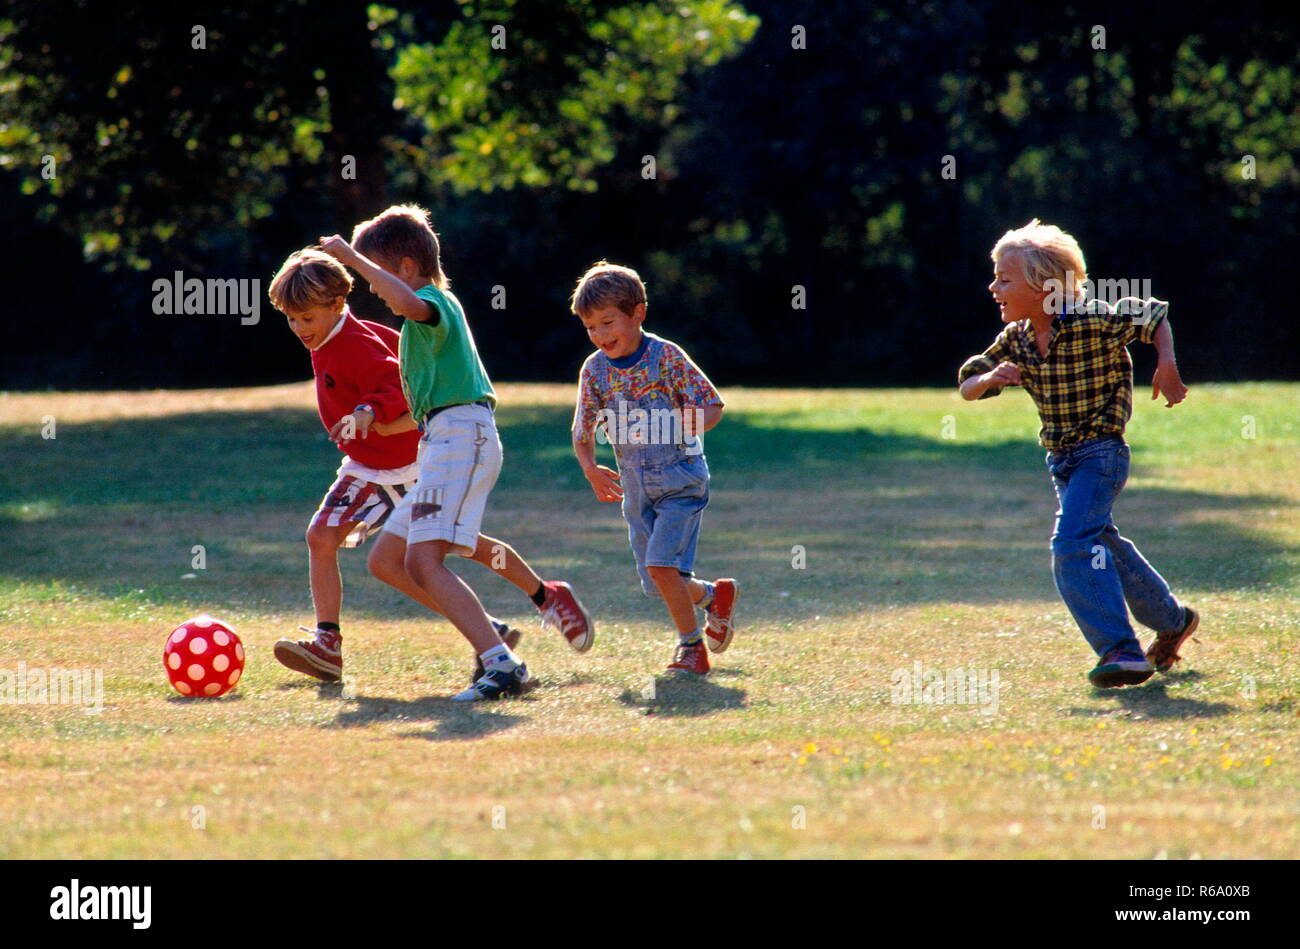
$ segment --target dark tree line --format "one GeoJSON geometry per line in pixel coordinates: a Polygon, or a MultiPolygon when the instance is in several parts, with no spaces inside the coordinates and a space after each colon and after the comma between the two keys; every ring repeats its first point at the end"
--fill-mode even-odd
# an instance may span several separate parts
{"type": "MultiPolygon", "coordinates": [[[[997,331],[987,292],[990,246],[1003,231],[1036,215],[1074,231],[1096,277],[1150,279],[1153,294],[1169,299],[1187,379],[1296,378],[1300,331],[1289,281],[1300,219],[1300,65],[1294,29],[1204,1],[1168,8],[1134,3],[1057,8],[1022,3],[654,2],[446,3],[384,6],[349,3],[208,4],[11,4],[0,22],[0,213],[11,342],[0,357],[0,385],[74,387],[245,384],[303,378],[306,358],[266,303],[258,326],[241,326],[237,316],[156,316],[151,283],[162,275],[268,279],[286,253],[402,199],[430,205],[443,238],[446,267],[469,312],[494,378],[569,380],[586,352],[585,340],[567,311],[567,294],[583,267],[602,256],[636,266],[649,283],[651,328],[683,341],[720,383],[866,385],[951,382],[957,361],[997,331]],[[52,180],[41,175],[47,154],[59,169],[52,180]],[[193,26],[203,24],[205,48],[194,48],[193,26]]],[[[363,289],[352,303],[365,316],[383,312],[363,289]]]]}

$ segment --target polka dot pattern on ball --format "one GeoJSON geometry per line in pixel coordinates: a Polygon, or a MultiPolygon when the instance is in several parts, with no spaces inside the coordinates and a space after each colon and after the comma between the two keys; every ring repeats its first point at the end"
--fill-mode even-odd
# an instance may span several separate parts
{"type": "Polygon", "coordinates": [[[207,613],[172,628],[166,635],[162,658],[166,676],[178,693],[186,697],[215,698],[225,695],[241,678],[245,662],[245,651],[238,635],[233,628],[207,613]]]}

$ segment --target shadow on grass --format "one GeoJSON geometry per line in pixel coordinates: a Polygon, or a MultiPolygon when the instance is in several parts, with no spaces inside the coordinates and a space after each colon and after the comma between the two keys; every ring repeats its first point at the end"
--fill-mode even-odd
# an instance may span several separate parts
{"type": "MultiPolygon", "coordinates": [[[[714,479],[697,562],[702,576],[731,575],[747,580],[746,614],[770,622],[853,612],[874,606],[1054,598],[1047,547],[1055,504],[1039,447],[1027,440],[974,444],[910,433],[770,427],[761,417],[738,414],[709,436],[708,455],[714,479]],[[791,569],[796,546],[806,551],[806,569],[791,569]]],[[[61,425],[57,439],[45,441],[33,432],[0,431],[0,465],[13,474],[0,514],[5,579],[49,584],[119,600],[176,605],[178,612],[228,608],[306,611],[306,553],[301,533],[339,463],[313,410],[218,412],[61,425]],[[208,568],[187,582],[193,544],[204,544],[208,568]]],[[[567,448],[570,411],[561,407],[522,406],[499,413],[507,464],[489,505],[485,532],[502,533],[526,558],[563,564],[566,580],[596,593],[597,607],[631,617],[644,613],[621,520],[613,506],[595,503],[567,448]]],[[[1290,499],[1264,494],[1230,495],[1160,487],[1132,487],[1119,500],[1116,521],[1178,589],[1241,590],[1292,583],[1299,547],[1241,525],[1254,511],[1292,508],[1290,499]]],[[[428,615],[364,575],[364,554],[343,553],[349,609],[375,618],[428,615]]],[[[476,588],[502,582],[471,567],[465,575],[476,588]]]]}
{"type": "MultiPolygon", "coordinates": [[[[403,732],[402,737],[422,738],[434,741],[458,741],[479,738],[505,730],[527,719],[523,717],[502,712],[505,703],[457,702],[448,697],[427,697],[411,700],[377,696],[359,696],[345,700],[353,707],[340,712],[333,723],[324,727],[339,728],[365,727],[379,723],[436,722],[436,727],[430,731],[403,732]]],[[[516,707],[513,703],[530,701],[524,698],[510,700],[510,707],[516,707]]]]}
{"type": "Polygon", "coordinates": [[[165,700],[172,704],[185,705],[208,702],[244,702],[244,694],[238,690],[234,690],[223,695],[217,696],[206,696],[196,695],[186,696],[178,694],[172,694],[165,700]]]}
{"type": "Polygon", "coordinates": [[[663,717],[698,717],[720,711],[745,708],[746,690],[719,685],[708,679],[688,678],[671,675],[656,677],[653,698],[627,689],[619,696],[619,701],[627,707],[641,709],[645,714],[663,717]]]}
{"type": "MultiPolygon", "coordinates": [[[[1110,700],[1132,713],[1148,719],[1188,719],[1217,718],[1239,711],[1235,706],[1220,702],[1209,702],[1168,694],[1168,684],[1166,680],[1155,680],[1139,686],[1114,689],[1095,689],[1093,694],[1098,699],[1110,700]]],[[[1085,708],[1075,708],[1069,709],[1070,716],[1086,716],[1109,715],[1113,709],[1085,708]]],[[[1173,679],[1187,681],[1203,678],[1200,673],[1189,672],[1176,675],[1173,679]]]]}

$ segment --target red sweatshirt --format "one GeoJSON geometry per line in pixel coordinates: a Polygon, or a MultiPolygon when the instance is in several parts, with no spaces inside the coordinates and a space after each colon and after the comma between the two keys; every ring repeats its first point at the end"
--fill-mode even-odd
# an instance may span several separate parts
{"type": "MultiPolygon", "coordinates": [[[[345,310],[341,327],[311,354],[321,421],[327,431],[359,404],[366,403],[373,407],[378,422],[390,422],[408,410],[401,385],[400,366],[397,354],[400,335],[382,324],[359,320],[345,310]]],[[[377,469],[403,468],[415,462],[420,434],[417,429],[390,436],[382,436],[372,431],[364,438],[356,438],[345,443],[345,453],[360,464],[377,469]]]]}

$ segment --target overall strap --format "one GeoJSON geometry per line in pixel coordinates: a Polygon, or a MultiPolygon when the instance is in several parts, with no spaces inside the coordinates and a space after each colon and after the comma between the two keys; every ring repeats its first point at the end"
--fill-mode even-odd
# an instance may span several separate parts
{"type": "Polygon", "coordinates": [[[647,334],[649,341],[646,352],[643,358],[648,361],[648,371],[647,378],[651,381],[660,381],[660,365],[662,352],[664,348],[663,340],[651,334],[647,334]]]}

